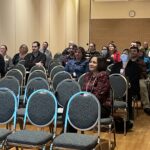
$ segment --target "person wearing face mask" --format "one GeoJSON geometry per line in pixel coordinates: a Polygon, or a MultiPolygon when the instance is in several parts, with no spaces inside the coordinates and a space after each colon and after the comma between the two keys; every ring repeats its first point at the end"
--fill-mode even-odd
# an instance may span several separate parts
{"type": "Polygon", "coordinates": [[[101,56],[106,59],[106,62],[107,66],[113,63],[113,60],[110,55],[109,50],[107,46],[103,46],[101,52],[101,56]]]}
{"type": "Polygon", "coordinates": [[[111,73],[109,74],[117,73],[121,73],[119,74],[125,75],[125,69],[129,59],[129,49],[124,49],[120,57],[121,61],[120,62],[114,63],[113,67],[112,65],[111,73]]]}

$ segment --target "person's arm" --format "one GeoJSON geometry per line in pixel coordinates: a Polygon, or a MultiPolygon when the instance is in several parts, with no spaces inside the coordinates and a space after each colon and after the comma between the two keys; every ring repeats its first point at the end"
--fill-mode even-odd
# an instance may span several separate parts
{"type": "Polygon", "coordinates": [[[97,81],[94,86],[93,91],[92,93],[97,97],[102,104],[106,102],[103,101],[107,99],[105,99],[104,100],[104,96],[106,98],[106,95],[107,97],[110,91],[110,85],[107,73],[103,72],[101,73],[100,73],[97,79],[97,81]]]}
{"type": "Polygon", "coordinates": [[[1,77],[4,77],[5,75],[5,63],[4,59],[2,55],[0,55],[0,71],[1,77]]]}

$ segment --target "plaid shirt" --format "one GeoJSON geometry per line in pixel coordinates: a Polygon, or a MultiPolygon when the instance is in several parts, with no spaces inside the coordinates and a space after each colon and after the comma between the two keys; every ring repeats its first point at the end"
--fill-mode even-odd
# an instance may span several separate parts
{"type": "Polygon", "coordinates": [[[95,77],[91,72],[86,73],[86,75],[84,77],[84,83],[82,89],[83,91],[87,91],[92,93],[93,94],[97,97],[101,104],[102,105],[107,107],[111,107],[110,92],[110,87],[109,78],[108,74],[104,71],[99,72],[95,77]]]}

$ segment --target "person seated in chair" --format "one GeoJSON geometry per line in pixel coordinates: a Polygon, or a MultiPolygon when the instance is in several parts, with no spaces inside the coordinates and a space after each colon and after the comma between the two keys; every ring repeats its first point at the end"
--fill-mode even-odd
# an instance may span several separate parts
{"type": "Polygon", "coordinates": [[[107,59],[97,56],[93,56],[89,61],[89,72],[86,73],[84,77],[84,83],[82,89],[84,91],[90,92],[96,96],[100,102],[101,106],[101,118],[106,118],[110,116],[112,105],[112,101],[110,97],[110,86],[109,77],[106,71],[106,65],[107,67],[106,60],[107,59]]]}
{"type": "Polygon", "coordinates": [[[12,60],[13,64],[16,65],[19,61],[24,60],[25,56],[27,55],[28,49],[27,45],[26,44],[22,44],[19,48],[19,53],[15,54],[12,60]]]}
{"type": "Polygon", "coordinates": [[[34,41],[32,44],[32,53],[27,54],[25,58],[25,66],[27,70],[30,70],[33,66],[37,65],[38,66],[44,66],[45,67],[46,58],[45,54],[44,54],[39,51],[40,47],[40,43],[38,41],[34,41]]]}

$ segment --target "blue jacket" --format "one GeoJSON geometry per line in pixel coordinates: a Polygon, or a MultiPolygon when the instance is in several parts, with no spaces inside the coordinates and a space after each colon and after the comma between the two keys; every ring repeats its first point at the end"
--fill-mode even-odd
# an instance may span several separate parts
{"type": "Polygon", "coordinates": [[[79,63],[78,61],[74,59],[75,60],[69,60],[65,67],[65,71],[66,71],[73,75],[75,73],[77,78],[81,75],[88,71],[88,60],[81,60],[79,63]]]}

